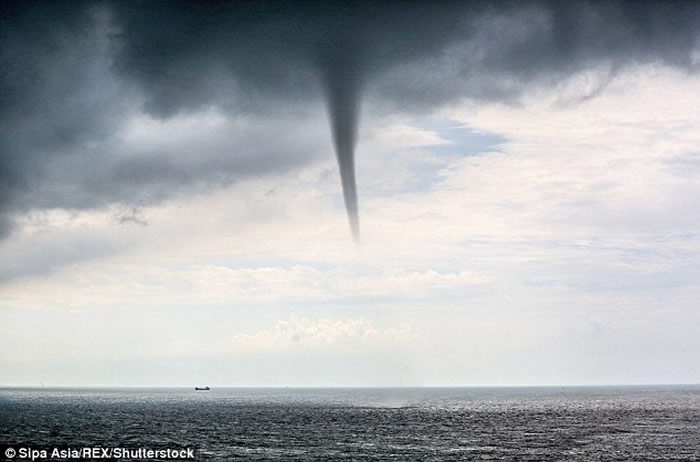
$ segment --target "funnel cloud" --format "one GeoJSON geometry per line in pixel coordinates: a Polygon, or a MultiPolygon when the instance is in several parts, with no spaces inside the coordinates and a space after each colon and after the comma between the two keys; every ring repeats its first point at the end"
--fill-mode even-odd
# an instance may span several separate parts
{"type": "Polygon", "coordinates": [[[358,133],[360,94],[362,84],[358,59],[350,54],[340,54],[337,50],[327,52],[322,60],[322,69],[323,83],[326,94],[328,111],[332,136],[340,173],[343,195],[352,234],[355,241],[359,241],[360,235],[357,188],[355,176],[355,149],[358,133]]]}

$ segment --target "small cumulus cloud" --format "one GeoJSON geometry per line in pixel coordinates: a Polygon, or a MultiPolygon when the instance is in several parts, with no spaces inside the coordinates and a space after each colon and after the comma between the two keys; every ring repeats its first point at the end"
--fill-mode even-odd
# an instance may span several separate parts
{"type": "Polygon", "coordinates": [[[392,327],[380,328],[371,321],[365,318],[332,319],[324,318],[314,319],[292,315],[285,319],[277,321],[273,328],[260,330],[252,334],[237,334],[232,337],[230,343],[230,348],[234,350],[270,350],[297,347],[319,348],[344,346],[379,347],[410,345],[422,340],[425,335],[407,323],[392,327]]]}
{"type": "Polygon", "coordinates": [[[147,226],[148,222],[143,215],[141,209],[135,206],[131,207],[126,207],[122,206],[114,215],[115,220],[120,224],[135,224],[141,226],[147,226]]]}
{"type": "Polygon", "coordinates": [[[177,339],[166,342],[158,354],[166,356],[175,353],[187,356],[233,355],[288,354],[301,351],[311,354],[328,354],[334,352],[373,351],[408,349],[424,344],[428,341],[428,334],[409,322],[400,322],[390,326],[381,326],[366,317],[315,317],[292,314],[272,322],[272,327],[260,328],[252,332],[239,332],[219,340],[200,339],[196,341],[177,339]]]}

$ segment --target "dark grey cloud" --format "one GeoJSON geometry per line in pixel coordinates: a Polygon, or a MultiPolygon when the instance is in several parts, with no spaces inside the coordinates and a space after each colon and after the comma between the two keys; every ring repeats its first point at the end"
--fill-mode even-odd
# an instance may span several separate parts
{"type": "Polygon", "coordinates": [[[292,123],[298,109],[322,99],[326,102],[351,225],[355,234],[359,229],[354,174],[354,155],[362,99],[394,111],[426,111],[464,99],[515,101],[529,90],[552,85],[574,74],[603,66],[610,78],[626,67],[653,62],[693,71],[697,70],[700,44],[700,5],[695,2],[586,1],[474,2],[184,2],[104,2],[38,2],[2,3],[0,32],[0,235],[9,233],[12,215],[36,208],[89,208],[111,203],[136,204],[161,200],[192,187],[210,187],[253,176],[295,168],[316,158],[318,146],[301,145],[292,123]],[[163,121],[214,106],[232,116],[257,122],[260,128],[236,133],[209,146],[188,146],[161,153],[115,140],[116,131],[139,110],[163,121]]]}

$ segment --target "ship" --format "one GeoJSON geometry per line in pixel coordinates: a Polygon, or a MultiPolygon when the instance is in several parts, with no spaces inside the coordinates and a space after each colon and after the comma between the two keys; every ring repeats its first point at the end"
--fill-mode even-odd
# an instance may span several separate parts
{"type": "Polygon", "coordinates": [[[195,387],[195,391],[209,391],[210,389],[209,385],[204,387],[195,387]]]}

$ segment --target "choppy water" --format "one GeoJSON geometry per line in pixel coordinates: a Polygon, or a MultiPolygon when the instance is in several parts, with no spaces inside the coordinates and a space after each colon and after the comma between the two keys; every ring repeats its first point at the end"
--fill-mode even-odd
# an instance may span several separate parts
{"type": "Polygon", "coordinates": [[[207,392],[178,389],[0,389],[0,443],[8,447],[80,447],[84,446],[169,448],[194,447],[196,460],[508,460],[529,461],[700,460],[700,386],[671,387],[464,388],[368,389],[218,389],[207,392]]]}

